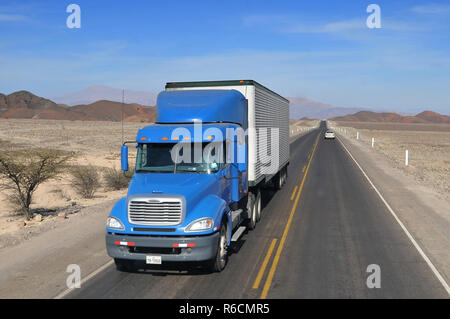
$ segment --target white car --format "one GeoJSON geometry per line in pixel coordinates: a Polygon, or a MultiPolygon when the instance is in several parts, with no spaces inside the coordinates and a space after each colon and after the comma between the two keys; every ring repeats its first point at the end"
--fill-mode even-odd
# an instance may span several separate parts
{"type": "Polygon", "coordinates": [[[335,132],[331,131],[332,130],[328,130],[325,132],[324,139],[335,139],[336,135],[335,137],[335,132]]]}

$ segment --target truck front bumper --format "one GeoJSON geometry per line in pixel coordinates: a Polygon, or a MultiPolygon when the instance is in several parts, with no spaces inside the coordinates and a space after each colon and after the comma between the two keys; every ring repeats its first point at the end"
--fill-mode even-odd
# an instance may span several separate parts
{"type": "Polygon", "coordinates": [[[142,261],[146,262],[146,256],[152,255],[161,256],[162,262],[195,262],[213,259],[216,255],[220,233],[216,232],[210,235],[200,236],[187,236],[183,237],[175,236],[140,236],[121,234],[107,233],[106,234],[106,246],[108,255],[114,258],[142,261]]]}

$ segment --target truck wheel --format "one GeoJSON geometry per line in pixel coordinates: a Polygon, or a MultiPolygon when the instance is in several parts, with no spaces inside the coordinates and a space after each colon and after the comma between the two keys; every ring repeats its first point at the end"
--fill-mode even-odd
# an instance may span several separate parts
{"type": "Polygon", "coordinates": [[[247,208],[247,215],[250,217],[248,223],[248,228],[251,230],[255,229],[257,221],[256,212],[256,205],[255,198],[254,194],[249,192],[248,195],[247,208]]]}
{"type": "Polygon", "coordinates": [[[118,271],[127,272],[131,272],[135,270],[134,263],[134,261],[125,259],[114,258],[114,263],[115,261],[116,268],[118,271]]]}
{"type": "Polygon", "coordinates": [[[278,190],[280,190],[282,188],[283,184],[283,174],[282,170],[278,172],[276,176],[277,176],[277,178],[275,182],[276,186],[275,188],[278,190]]]}
{"type": "Polygon", "coordinates": [[[217,251],[216,256],[213,260],[211,266],[211,270],[214,272],[221,272],[225,267],[227,263],[228,259],[228,250],[227,252],[228,246],[227,248],[228,242],[228,229],[226,221],[223,221],[220,230],[220,238],[219,236],[217,251]]]}
{"type": "Polygon", "coordinates": [[[256,212],[256,220],[258,223],[261,219],[262,197],[261,192],[259,189],[256,196],[255,208],[256,212]]]}

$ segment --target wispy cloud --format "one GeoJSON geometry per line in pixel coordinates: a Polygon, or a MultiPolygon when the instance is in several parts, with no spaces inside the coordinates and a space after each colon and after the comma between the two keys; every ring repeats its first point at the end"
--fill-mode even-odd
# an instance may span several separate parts
{"type": "Polygon", "coordinates": [[[415,6],[411,8],[411,11],[421,14],[446,14],[450,13],[450,5],[430,4],[425,5],[415,6]]]}
{"type": "MultiPolygon", "coordinates": [[[[366,17],[354,18],[330,22],[325,22],[309,21],[304,18],[287,15],[259,15],[257,14],[244,17],[243,22],[244,26],[251,27],[265,27],[279,33],[292,34],[310,34],[356,35],[359,33],[368,31],[366,24],[366,17]]],[[[395,20],[394,19],[382,17],[382,29],[390,31],[423,31],[425,27],[416,23],[395,20]]]]}
{"type": "Polygon", "coordinates": [[[289,33],[337,33],[356,30],[363,30],[365,27],[365,21],[361,19],[353,19],[349,20],[338,21],[319,25],[311,25],[301,24],[293,25],[283,31],[289,33]]]}
{"type": "Polygon", "coordinates": [[[243,20],[243,24],[248,27],[261,26],[263,25],[272,27],[277,31],[283,33],[334,33],[343,32],[351,30],[364,29],[365,25],[365,19],[353,19],[338,21],[327,23],[318,23],[298,22],[306,20],[301,18],[287,15],[259,15],[257,14],[244,17],[243,20]]]}
{"type": "Polygon", "coordinates": [[[22,15],[14,14],[10,14],[0,13],[0,22],[12,22],[23,21],[27,21],[28,19],[26,16],[22,15]]]}

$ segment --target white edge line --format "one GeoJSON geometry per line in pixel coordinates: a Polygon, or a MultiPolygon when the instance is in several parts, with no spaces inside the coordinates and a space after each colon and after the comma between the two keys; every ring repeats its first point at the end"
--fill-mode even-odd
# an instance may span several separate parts
{"type": "Polygon", "coordinates": [[[419,253],[423,258],[432,271],[444,288],[450,296],[450,288],[448,284],[428,257],[424,252],[410,233],[387,202],[372,182],[368,176],[350,152],[341,140],[342,139],[338,138],[339,142],[344,148],[359,168],[365,177],[378,195],[381,199],[389,211],[393,216],[405,233],[419,253]]]}
{"type": "MultiPolygon", "coordinates": [[[[114,262],[115,261],[111,260],[96,270],[92,272],[87,276],[83,279],[81,280],[80,285],[81,286],[95,276],[113,264],[114,262]]],[[[55,297],[52,299],[61,299],[63,298],[69,294],[74,291],[76,291],[77,288],[69,288],[59,294],[55,297]]]]}

